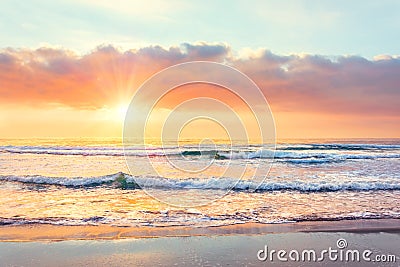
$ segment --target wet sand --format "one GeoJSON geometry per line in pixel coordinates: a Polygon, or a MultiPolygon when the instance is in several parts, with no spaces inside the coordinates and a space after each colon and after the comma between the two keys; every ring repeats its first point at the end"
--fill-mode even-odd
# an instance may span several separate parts
{"type": "Polygon", "coordinates": [[[201,236],[228,235],[257,235],[271,233],[315,232],[340,232],[363,233],[372,233],[381,232],[400,233],[400,219],[371,219],[367,220],[320,221],[301,222],[278,224],[271,224],[251,223],[212,227],[120,227],[108,225],[71,226],[55,225],[48,224],[6,225],[0,227],[0,241],[16,242],[33,241],[52,241],[75,240],[103,240],[116,239],[139,238],[174,237],[201,236]]]}
{"type": "Polygon", "coordinates": [[[248,224],[201,228],[177,227],[115,227],[107,225],[93,226],[73,226],[38,225],[0,226],[0,266],[7,266],[245,266],[377,266],[399,266],[400,258],[400,220],[390,219],[388,220],[360,220],[289,223],[285,224],[248,224]],[[337,243],[338,239],[346,239],[348,249],[371,250],[373,255],[396,255],[395,262],[387,262],[383,263],[359,261],[354,262],[332,261],[326,258],[321,262],[281,262],[276,259],[272,260],[260,261],[257,257],[258,250],[263,250],[267,245],[269,249],[299,250],[312,249],[319,251],[331,247],[337,249],[337,243]]]}

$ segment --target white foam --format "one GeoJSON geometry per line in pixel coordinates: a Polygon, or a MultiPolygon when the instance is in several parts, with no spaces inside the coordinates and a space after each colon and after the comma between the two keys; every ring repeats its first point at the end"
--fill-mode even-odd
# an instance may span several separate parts
{"type": "MultiPolygon", "coordinates": [[[[315,164],[334,163],[349,160],[395,159],[400,158],[400,151],[392,149],[400,149],[400,145],[383,145],[361,144],[316,144],[312,145],[291,145],[279,146],[276,151],[265,149],[260,149],[253,151],[256,148],[252,146],[235,147],[233,151],[216,151],[222,158],[234,160],[246,160],[269,159],[295,164],[315,164]],[[343,151],[347,149],[350,150],[362,150],[360,151],[343,151]],[[340,147],[339,151],[334,150],[336,147],[340,147]]],[[[199,147],[195,146],[174,147],[152,147],[148,148],[140,147],[128,147],[130,148],[116,147],[68,146],[0,146],[0,153],[35,154],[64,155],[83,156],[114,156],[121,157],[125,156],[134,157],[151,157],[180,156],[186,152],[198,152],[199,147]]],[[[209,157],[213,157],[214,153],[206,153],[209,157]]],[[[220,147],[219,150],[227,147],[220,147]]],[[[190,160],[197,160],[195,158],[190,160]]]]}
{"type": "Polygon", "coordinates": [[[118,183],[129,183],[136,184],[143,188],[180,189],[219,190],[229,190],[227,189],[242,190],[255,189],[265,191],[288,190],[292,190],[305,192],[310,191],[324,191],[363,190],[400,190],[400,182],[396,180],[376,181],[347,181],[339,182],[317,181],[313,182],[303,181],[265,181],[260,185],[255,182],[247,180],[242,180],[238,181],[234,179],[226,178],[217,178],[201,179],[197,178],[179,179],[170,179],[159,177],[133,177],[129,175],[120,173],[110,175],[87,178],[78,177],[74,178],[34,176],[0,176],[0,181],[6,181],[27,183],[77,187],[94,186],[100,186],[110,183],[117,182],[117,187],[122,185],[118,183]]]}
{"type": "Polygon", "coordinates": [[[85,186],[98,185],[102,184],[116,181],[120,177],[125,174],[119,173],[108,175],[103,176],[86,178],[80,177],[69,178],[65,177],[49,177],[36,175],[32,176],[16,176],[10,175],[4,176],[0,176],[0,181],[6,181],[26,183],[37,184],[55,185],[76,187],[85,186]]]}

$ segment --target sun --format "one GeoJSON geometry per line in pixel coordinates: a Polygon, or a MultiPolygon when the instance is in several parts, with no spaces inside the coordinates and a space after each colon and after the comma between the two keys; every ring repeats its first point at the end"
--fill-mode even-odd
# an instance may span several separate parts
{"type": "Polygon", "coordinates": [[[112,115],[113,119],[120,122],[125,120],[126,113],[129,105],[124,103],[116,106],[116,107],[112,109],[112,115]]]}

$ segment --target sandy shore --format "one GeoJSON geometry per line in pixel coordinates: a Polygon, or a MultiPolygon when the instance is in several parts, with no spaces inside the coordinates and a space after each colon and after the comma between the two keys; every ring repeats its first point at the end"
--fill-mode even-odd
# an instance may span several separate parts
{"type": "Polygon", "coordinates": [[[13,226],[13,225],[0,226],[0,241],[7,242],[42,241],[85,240],[102,240],[136,238],[177,237],[200,236],[241,235],[258,235],[272,233],[318,232],[338,232],[361,233],[377,233],[381,232],[392,233],[400,233],[400,219],[371,219],[367,220],[322,221],[303,222],[279,224],[264,224],[252,223],[213,227],[196,228],[190,227],[120,227],[107,225],[89,226],[67,226],[44,224],[33,224],[13,226]]]}
{"type": "Polygon", "coordinates": [[[399,242],[400,238],[400,220],[357,220],[353,221],[321,222],[310,222],[275,225],[251,224],[218,227],[200,228],[174,227],[158,228],[143,227],[137,228],[104,226],[62,226],[42,225],[4,226],[0,227],[0,236],[3,242],[0,242],[0,266],[356,266],[360,267],[371,266],[399,266],[400,258],[399,242]],[[321,251],[331,248],[344,253],[349,249],[360,251],[370,250],[372,262],[361,259],[359,261],[331,260],[325,255],[322,261],[279,261],[276,256],[263,261],[258,257],[260,249],[264,251],[267,245],[269,252],[273,250],[300,251],[314,249],[319,257],[321,251]],[[376,256],[394,257],[391,262],[376,262],[376,256]],[[338,249],[338,240],[345,240],[346,246],[342,249],[338,249]]]}
{"type": "Polygon", "coordinates": [[[381,255],[393,255],[394,261],[385,263],[379,262],[377,266],[398,266],[400,253],[399,245],[400,235],[400,220],[390,219],[386,220],[369,220],[325,221],[277,224],[247,224],[202,228],[180,227],[117,227],[108,225],[90,226],[62,226],[41,224],[0,227],[0,266],[195,266],[350,266],[376,266],[377,262],[356,261],[346,262],[337,260],[333,261],[325,257],[322,262],[309,261],[303,262],[293,261],[281,262],[277,258],[260,261],[257,253],[265,248],[279,250],[296,250],[313,249],[319,252],[330,247],[337,249],[337,240],[344,239],[347,244],[345,249],[370,250],[373,259],[381,255]]]}

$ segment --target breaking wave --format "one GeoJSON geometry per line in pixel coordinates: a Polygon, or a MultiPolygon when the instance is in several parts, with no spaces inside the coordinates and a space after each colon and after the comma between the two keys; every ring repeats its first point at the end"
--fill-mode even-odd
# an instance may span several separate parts
{"type": "Polygon", "coordinates": [[[121,172],[114,174],[96,177],[83,178],[81,177],[70,178],[62,177],[50,177],[34,175],[35,176],[18,176],[6,175],[0,176],[0,181],[7,182],[14,182],[26,184],[41,185],[50,185],[77,188],[110,187],[125,189],[139,189],[143,187],[147,188],[175,190],[184,189],[213,190],[225,190],[229,189],[236,190],[248,190],[255,189],[258,191],[273,191],[288,190],[302,192],[320,192],[343,191],[365,191],[388,190],[400,190],[400,182],[395,180],[387,181],[343,181],[339,182],[317,181],[312,182],[299,180],[295,181],[265,181],[260,185],[255,182],[247,180],[238,180],[227,178],[214,178],[204,179],[198,178],[176,179],[171,179],[160,177],[148,177],[132,176],[121,172]]]}
{"type": "Polygon", "coordinates": [[[265,159],[271,159],[292,164],[314,164],[335,163],[350,160],[369,160],[385,158],[400,158],[399,150],[400,145],[344,144],[317,144],[313,145],[279,145],[276,150],[260,149],[256,150],[252,145],[244,148],[234,148],[230,151],[225,148],[217,149],[208,149],[200,150],[194,146],[188,146],[181,149],[178,147],[153,147],[149,148],[139,147],[126,148],[120,147],[78,147],[56,146],[51,147],[43,146],[0,146],[0,153],[35,154],[62,155],[87,156],[114,156],[121,157],[125,156],[134,157],[163,157],[167,156],[180,157],[185,157],[195,161],[201,156],[207,158],[215,158],[219,160],[242,160],[265,159]],[[351,150],[360,150],[356,152],[351,150]]]}

